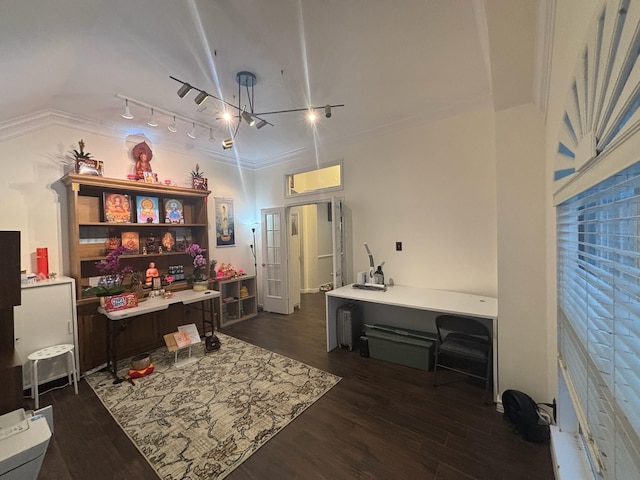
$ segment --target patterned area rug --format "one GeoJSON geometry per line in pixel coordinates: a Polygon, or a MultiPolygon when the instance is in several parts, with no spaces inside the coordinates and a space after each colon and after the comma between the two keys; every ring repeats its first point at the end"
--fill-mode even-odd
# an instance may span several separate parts
{"type": "MultiPolygon", "coordinates": [[[[186,479],[220,479],[226,476],[290,422],[340,381],[339,377],[226,335],[217,333],[222,345],[219,350],[205,354],[203,343],[192,348],[192,356],[197,357],[197,362],[179,369],[173,366],[174,356],[163,347],[151,353],[155,371],[149,376],[134,380],[135,385],[125,382],[113,386],[113,377],[104,371],[95,373],[85,378],[102,402],[161,478],[169,480],[186,479]]],[[[128,359],[119,363],[125,367],[119,373],[122,377],[126,374],[130,364],[128,359]]],[[[182,351],[180,359],[188,352],[182,351]]]]}

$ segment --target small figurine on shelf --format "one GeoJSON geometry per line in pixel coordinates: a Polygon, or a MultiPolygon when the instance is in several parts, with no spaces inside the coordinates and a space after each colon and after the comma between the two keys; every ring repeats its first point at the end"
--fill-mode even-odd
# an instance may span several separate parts
{"type": "Polygon", "coordinates": [[[148,287],[152,285],[152,279],[155,277],[159,277],[159,272],[157,268],[156,267],[154,262],[150,262],[145,274],[145,283],[148,287]]]}

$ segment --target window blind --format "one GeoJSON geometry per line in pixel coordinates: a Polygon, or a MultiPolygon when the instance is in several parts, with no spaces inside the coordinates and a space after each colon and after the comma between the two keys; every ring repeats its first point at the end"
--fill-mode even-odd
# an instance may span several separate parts
{"type": "Polygon", "coordinates": [[[558,301],[558,349],[560,363],[572,385],[572,393],[585,442],[590,446],[592,464],[601,477],[607,479],[640,479],[640,169],[639,162],[563,203],[557,207],[558,301]]]}

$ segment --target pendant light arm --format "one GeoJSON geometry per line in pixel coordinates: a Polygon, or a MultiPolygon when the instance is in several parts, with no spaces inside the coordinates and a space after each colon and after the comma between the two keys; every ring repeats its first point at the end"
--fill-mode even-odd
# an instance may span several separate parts
{"type": "MultiPolygon", "coordinates": [[[[325,106],[310,106],[312,107],[304,108],[292,109],[273,111],[257,113],[253,115],[257,117],[259,116],[275,114],[284,113],[297,112],[313,110],[321,110],[325,108],[325,106]]],[[[344,107],[344,104],[337,104],[335,105],[329,105],[331,108],[344,107]]]]}

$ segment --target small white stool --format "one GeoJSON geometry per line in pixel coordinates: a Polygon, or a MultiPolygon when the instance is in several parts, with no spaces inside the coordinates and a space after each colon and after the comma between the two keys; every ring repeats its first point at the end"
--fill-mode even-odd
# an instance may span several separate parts
{"type": "Polygon", "coordinates": [[[75,394],[78,394],[77,379],[77,373],[75,367],[74,345],[70,344],[61,344],[41,349],[31,354],[27,357],[32,363],[32,399],[35,398],[35,409],[39,409],[38,378],[38,371],[37,366],[39,361],[54,358],[64,354],[68,354],[67,359],[68,385],[70,385],[73,380],[75,394]]]}

